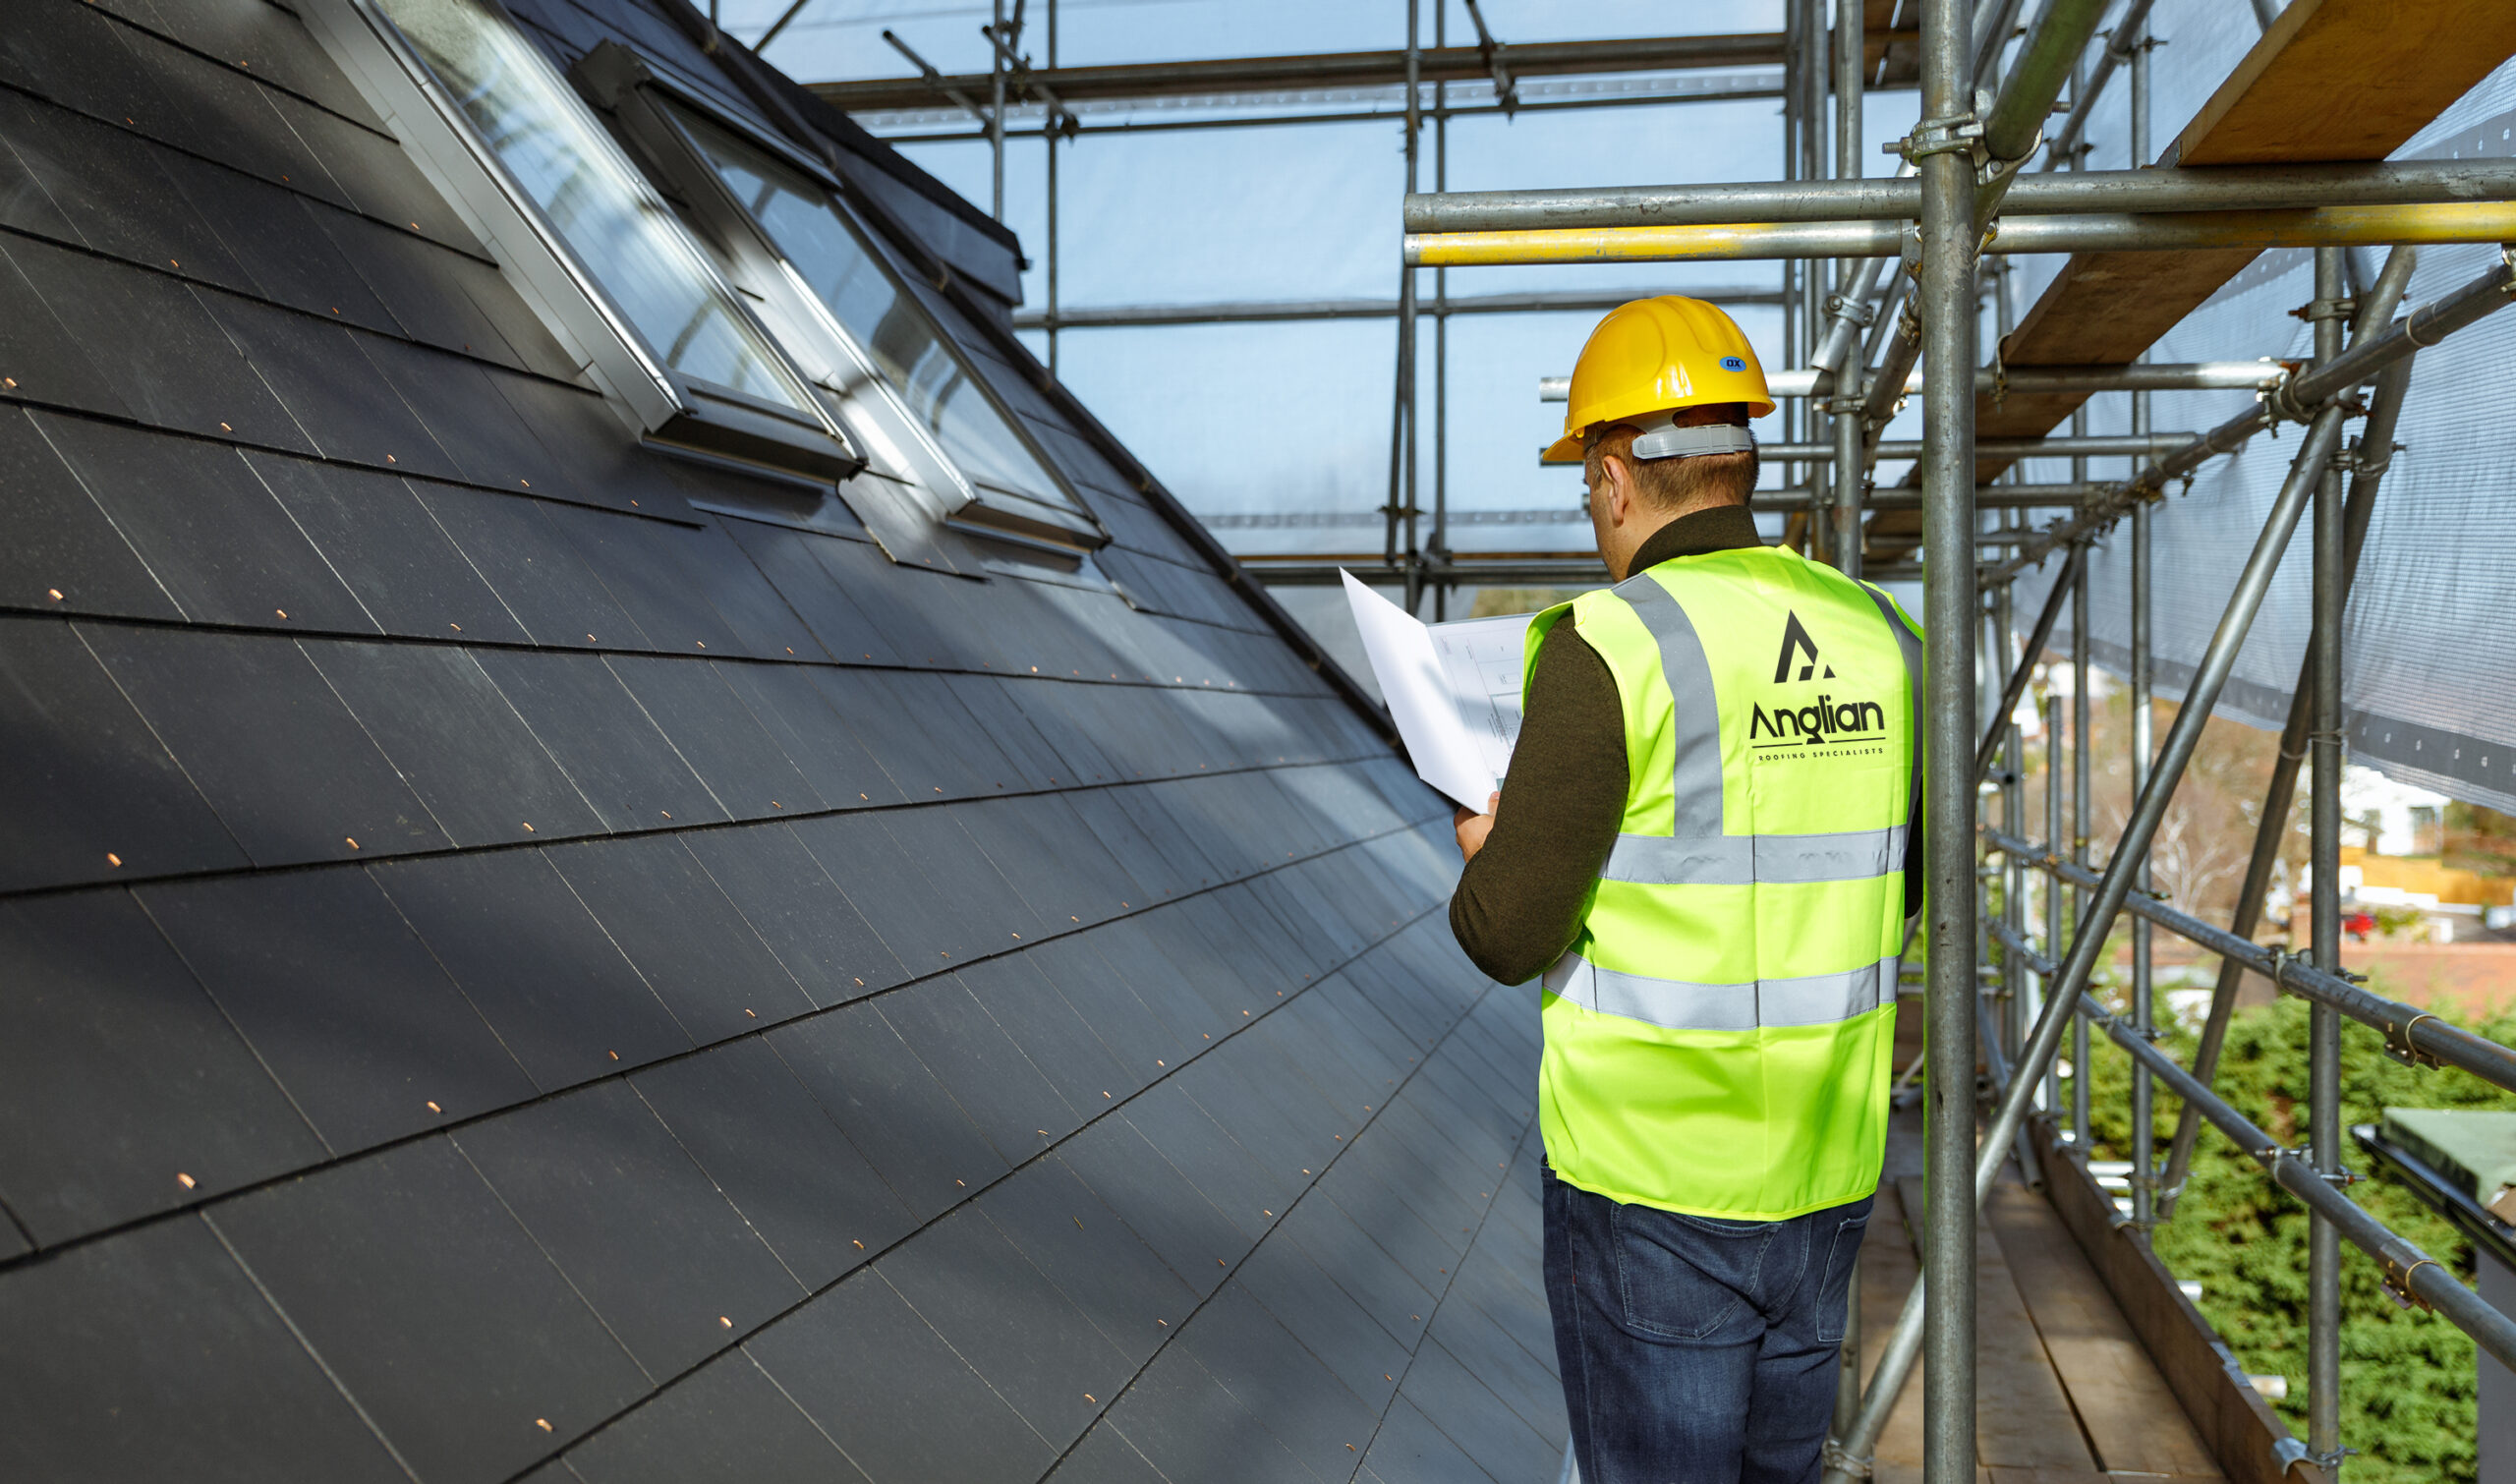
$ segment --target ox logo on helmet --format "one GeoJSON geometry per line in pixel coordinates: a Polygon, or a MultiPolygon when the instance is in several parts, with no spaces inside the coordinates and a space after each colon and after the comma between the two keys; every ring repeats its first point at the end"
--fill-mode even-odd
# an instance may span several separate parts
{"type": "Polygon", "coordinates": [[[1737,355],[1723,356],[1719,362],[1721,369],[1728,371],[1744,371],[1745,368],[1745,361],[1737,355]]]}

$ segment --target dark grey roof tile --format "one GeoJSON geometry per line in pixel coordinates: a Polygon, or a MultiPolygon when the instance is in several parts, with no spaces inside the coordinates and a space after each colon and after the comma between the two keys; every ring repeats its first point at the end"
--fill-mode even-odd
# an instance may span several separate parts
{"type": "Polygon", "coordinates": [[[691,578],[682,553],[689,532],[651,521],[564,505],[550,505],[543,511],[550,524],[604,583],[658,649],[685,655],[712,653],[729,656],[743,653],[740,643],[691,578]]]}
{"type": "Polygon", "coordinates": [[[768,1038],[798,1078],[922,1223],[974,1193],[1007,1168],[964,1111],[869,1002],[828,1012],[773,1031],[768,1038]]]}
{"type": "Polygon", "coordinates": [[[198,158],[161,148],[154,161],[231,252],[260,294],[273,302],[374,331],[400,333],[397,322],[308,211],[332,209],[312,205],[292,191],[198,158]]]}
{"type": "Polygon", "coordinates": [[[325,458],[434,478],[461,478],[459,469],[360,350],[356,334],[344,326],[236,296],[204,291],[199,296],[325,458]]]}
{"type": "Polygon", "coordinates": [[[238,71],[183,49],[144,31],[125,28],[120,34],[138,69],[149,78],[168,106],[177,131],[151,130],[157,137],[321,199],[347,205],[350,200],[272,104],[263,87],[238,71]]]}
{"type": "MultiPolygon", "coordinates": [[[[1357,1141],[1359,1156],[1352,1152],[1331,1167],[1316,1188],[1331,1199],[1424,1290],[1437,1294],[1447,1285],[1448,1269],[1456,1266],[1466,1242],[1454,1229],[1447,1237],[1428,1223],[1400,1187],[1410,1179],[1402,1165],[1359,1147],[1369,1143],[1368,1136],[1357,1141]]],[[[1414,1337],[1401,1332],[1399,1337],[1411,1344],[1414,1337]]],[[[1431,1310],[1408,1311],[1429,1316],[1431,1310]]]]}
{"type": "Polygon", "coordinates": [[[679,837],[816,1004],[825,1008],[892,986],[908,974],[793,830],[783,824],[772,823],[736,829],[692,831],[679,837]]]}
{"type": "Polygon", "coordinates": [[[1385,1417],[1365,1461],[1365,1476],[1389,1484],[1466,1484],[1470,1481],[1493,1478],[1417,1407],[1401,1396],[1385,1417]]]}
{"type": "MultiPolygon", "coordinates": [[[[1041,921],[963,828],[949,805],[880,812],[866,817],[879,822],[921,874],[926,905],[942,918],[938,946],[942,957],[957,964],[983,954],[1010,950],[1045,937],[1041,921]]],[[[917,889],[904,881],[901,889],[917,889]]]]}
{"type": "Polygon", "coordinates": [[[1161,946],[1159,939],[1165,935],[1166,913],[1159,910],[1123,919],[1096,933],[1090,940],[1119,980],[1167,1032],[1165,1039],[1172,1049],[1164,1058],[1172,1066],[1212,1044],[1216,1033],[1229,1033],[1221,1011],[1185,984],[1180,970],[1161,946]]]}
{"type": "Polygon", "coordinates": [[[152,82],[134,65],[133,57],[120,38],[122,29],[93,8],[72,0],[32,0],[0,41],[0,81],[99,118],[130,121],[146,132],[176,128],[176,116],[152,82]]]}
{"type": "MultiPolygon", "coordinates": [[[[703,518],[688,508],[675,471],[642,448],[600,393],[572,383],[573,363],[560,356],[552,366],[538,368],[540,374],[530,374],[495,364],[483,364],[481,372],[506,405],[530,428],[552,464],[568,473],[567,497],[602,509],[639,513],[685,527],[698,524],[703,518]]],[[[523,339],[524,327],[540,322],[519,304],[499,325],[510,339],[523,339]]]]}
{"type": "Polygon", "coordinates": [[[83,419],[38,413],[36,424],[99,506],[106,511],[163,587],[193,622],[370,634],[377,632],[375,622],[235,448],[83,419]]]}
{"type": "Polygon", "coordinates": [[[1105,1422],[1093,1426],[1048,1477],[1057,1484],[1165,1484],[1162,1474],[1113,1426],[1105,1422]]]}
{"type": "Polygon", "coordinates": [[[953,900],[936,894],[875,815],[869,813],[812,818],[793,822],[793,831],[860,912],[911,976],[929,974],[951,966],[950,946],[960,937],[953,900]]]}
{"type": "Polygon", "coordinates": [[[0,687],[11,701],[0,709],[0,753],[11,761],[0,772],[0,890],[240,867],[247,857],[199,791],[67,622],[15,618],[0,623],[0,687]]]}
{"type": "MultiPolygon", "coordinates": [[[[1538,1323],[1515,1334],[1508,1332],[1460,1289],[1470,1269],[1465,1268],[1432,1321],[1429,1340],[1476,1379],[1531,1430],[1560,1450],[1566,1437],[1565,1403],[1561,1385],[1550,1365],[1529,1347],[1552,1351],[1552,1332],[1542,1300],[1531,1315],[1522,1309],[1521,1317],[1533,1317],[1538,1323]]],[[[1478,1286],[1492,1288],[1497,1282],[1516,1287],[1511,1281],[1489,1272],[1478,1286]]]]}
{"type": "Polygon", "coordinates": [[[715,1359],[571,1451],[565,1460],[584,1484],[685,1484],[704,1479],[740,1480],[756,1484],[860,1484],[865,1477],[746,1353],[738,1352],[715,1359]]]}
{"type": "Polygon", "coordinates": [[[1294,1170],[1281,1172],[1262,1164],[1179,1088],[1168,1081],[1152,1087],[1129,1104],[1121,1115],[1244,1233],[1243,1250],[1275,1223],[1297,1194],[1302,1178],[1294,1170]]]}
{"type": "Polygon", "coordinates": [[[603,832],[603,823],[467,651],[439,646],[307,642],[302,648],[450,837],[462,846],[559,838],[603,832]]]}
{"type": "Polygon", "coordinates": [[[174,1467],[193,1478],[229,1484],[293,1476],[376,1484],[409,1478],[205,1226],[191,1218],[144,1227],[115,1241],[93,1244],[0,1278],[0,1392],[9,1423],[0,1429],[0,1471],[13,1478],[78,1484],[165,1476],[174,1467]]]}
{"type": "Polygon", "coordinates": [[[1280,1233],[1261,1243],[1236,1273],[1234,1280],[1375,1413],[1386,1409],[1410,1355],[1294,1241],[1280,1233]]]}
{"type": "Polygon", "coordinates": [[[394,476],[270,454],[247,454],[247,462],[375,623],[390,635],[493,644],[528,643],[523,627],[405,484],[394,476]]]}
{"type": "Polygon", "coordinates": [[[712,664],[700,657],[612,656],[604,661],[720,804],[736,818],[765,818],[818,811],[828,806],[712,664]]]}
{"type": "Polygon", "coordinates": [[[766,1041],[746,1038],[633,1074],[631,1081],[679,1142],[805,1286],[816,1290],[865,1263],[914,1226],[909,1211],[766,1041]]]}
{"type": "Polygon", "coordinates": [[[838,1285],[745,1345],[762,1366],[876,1484],[919,1484],[940,1479],[969,1484],[1013,1484],[1038,1478],[1056,1457],[1046,1443],[876,1274],[868,1273],[838,1285]]]}
{"type": "Polygon", "coordinates": [[[443,849],[452,843],[295,643],[284,637],[82,624],[83,635],[257,866],[443,849]]]}
{"type": "Polygon", "coordinates": [[[1246,1253],[1250,1243],[1227,1215],[1208,1200],[1122,1116],[1093,1123],[1058,1150],[1058,1158],[1201,1298],[1212,1293],[1228,1275],[1230,1263],[1246,1253]]]}
{"type": "Polygon", "coordinates": [[[453,1139],[579,1293],[651,1376],[659,1380],[678,1374],[802,1299],[805,1291],[625,1081],[610,1081],[464,1127],[453,1139]]]}
{"type": "Polygon", "coordinates": [[[688,1037],[539,850],[446,856],[381,866],[374,873],[381,885],[540,1087],[550,1091],[644,1063],[688,1049],[688,1037]]]}
{"type": "Polygon", "coordinates": [[[1067,787],[1080,783],[1112,783],[1117,781],[1120,773],[1107,751],[1097,743],[1077,713],[1076,698],[1085,687],[1055,679],[1007,685],[1007,693],[1057,759],[1067,787]]]}
{"type": "Polygon", "coordinates": [[[723,526],[829,656],[845,662],[878,662],[889,659],[888,644],[817,555],[815,547],[838,540],[755,521],[727,519],[723,526]]]}
{"type": "Polygon", "coordinates": [[[1561,1464],[1563,1443],[1561,1433],[1552,1443],[1528,1425],[1452,1355],[1438,1339],[1429,1338],[1418,1349],[1403,1390],[1404,1398],[1488,1471],[1504,1479],[1539,1479],[1561,1464]]]}
{"type": "Polygon", "coordinates": [[[1221,872],[1199,844],[1194,832],[1168,807],[1168,798],[1150,786],[1111,788],[1106,794],[1150,842],[1170,867],[1169,894],[1213,885],[1221,879],[1221,872]]]}
{"type": "Polygon", "coordinates": [[[1008,781],[1019,787],[1034,789],[1072,787],[1077,781],[1006,691],[1007,681],[992,675],[954,674],[944,676],[945,684],[976,723],[976,734],[1001,755],[1012,774],[1008,781]]]}
{"type": "Polygon", "coordinates": [[[939,677],[898,671],[815,666],[811,675],[834,712],[846,722],[910,801],[926,801],[997,792],[1000,780],[982,771],[985,754],[973,747],[970,733],[974,725],[939,677]]]}
{"type": "Polygon", "coordinates": [[[1131,1094],[1158,1070],[1147,1060],[1141,1076],[1122,1063],[1042,972],[1037,949],[977,962],[958,972],[963,986],[1075,1113],[1084,1118],[1095,1116],[1118,1096],[1131,1094]]]}
{"type": "Polygon", "coordinates": [[[612,830],[681,828],[725,820],[726,813],[600,656],[483,649],[475,656],[612,830]]]}
{"type": "Polygon", "coordinates": [[[652,647],[619,603],[549,525],[543,500],[434,484],[415,484],[414,492],[542,648],[640,648],[652,647]]]}
{"type": "Polygon", "coordinates": [[[151,885],[138,892],[143,908],[334,1152],[347,1153],[525,1101],[537,1095],[534,1084],[368,875],[353,868],[151,885]]]}
{"type": "Polygon", "coordinates": [[[486,1482],[516,1474],[614,1413],[649,1390],[647,1378],[475,1170],[443,1137],[435,1137],[353,1162],[220,1206],[211,1221],[300,1336],[421,1478],[486,1482]]]}
{"type": "Polygon", "coordinates": [[[262,103],[277,116],[309,157],[318,163],[329,184],[343,194],[352,207],[379,221],[404,225],[434,241],[461,247],[473,245],[474,235],[394,140],[362,123],[356,123],[275,88],[257,87],[262,103]]]}
{"type": "Polygon", "coordinates": [[[1050,933],[1070,931],[1117,916],[1141,895],[1129,878],[1099,844],[1059,794],[1043,793],[1009,798],[972,801],[955,809],[954,816],[1039,914],[1050,933]]]}
{"type": "Polygon", "coordinates": [[[1088,1428],[1130,1377],[1136,1364],[1102,1336],[1085,1314],[1051,1283],[976,1210],[964,1209],[934,1225],[878,1265],[877,1272],[1056,1451],[1062,1451],[1088,1428]]]}
{"type": "Polygon", "coordinates": [[[373,125],[377,121],[298,17],[258,0],[187,0],[185,4],[143,8],[149,16],[143,23],[206,55],[234,65],[255,76],[311,98],[358,122],[373,125]]]}
{"type": "Polygon", "coordinates": [[[1363,1402],[1262,1307],[1236,1280],[1196,1315],[1179,1341],[1213,1377],[1264,1422],[1276,1439],[1323,1480],[1343,1479],[1357,1465],[1379,1420],[1374,1409],[1363,1402]]]}
{"type": "Polygon", "coordinates": [[[1437,1289],[1427,1287],[1326,1193],[1314,1188],[1292,1208],[1270,1242],[1292,1240],[1401,1346],[1410,1350],[1435,1311],[1437,1289]]]}
{"type": "Polygon", "coordinates": [[[470,483],[508,491],[531,491],[547,498],[570,500],[591,498],[557,463],[473,361],[460,354],[436,350],[382,336],[358,336],[358,347],[408,404],[470,483]]]}
{"type": "MultiPolygon", "coordinates": [[[[977,1209],[1085,1314],[1133,1366],[1142,1364],[1178,1330],[1196,1304],[1196,1294],[1074,1174],[1061,1158],[1054,1154],[1021,1169],[978,1198],[977,1209]]],[[[1113,1398],[1096,1391],[1102,1403],[1113,1398]]]]}
{"type": "MultiPolygon", "coordinates": [[[[1108,1050],[1116,1081],[1100,1088],[1105,1103],[1127,1096],[1166,1073],[1164,1063],[1176,1064],[1189,1053],[1188,1041],[1150,1008],[1100,950],[1105,942],[1136,931],[1123,921],[1080,938],[1060,939],[1026,951],[1007,962],[1031,965],[1050,981],[1061,999],[1108,1050]]],[[[1087,1087],[1082,1101],[1088,1106],[1094,1101],[1087,1087]]]]}
{"type": "Polygon", "coordinates": [[[340,252],[408,338],[429,346],[492,361],[514,361],[514,354],[498,329],[492,311],[484,308],[467,288],[481,264],[457,250],[353,212],[310,201],[306,213],[340,252]]]}
{"type": "Polygon", "coordinates": [[[0,93],[0,135],[73,230],[59,239],[113,257],[233,289],[252,290],[254,283],[214,231],[174,187],[157,162],[164,151],[138,135],[34,99],[0,93]]]}
{"type": "Polygon", "coordinates": [[[648,834],[553,846],[544,855],[695,1042],[703,1044],[764,1028],[808,1012],[813,1004],[726,895],[674,834],[648,834]]]}
{"type": "Polygon", "coordinates": [[[0,1193],[38,1242],[46,1245],[318,1163],[327,1151],[126,892],[111,889],[22,901],[0,910],[0,1193]]]}
{"type": "Polygon", "coordinates": [[[1122,869],[1135,890],[1121,901],[1132,910],[1175,892],[1182,885],[1171,866],[1115,796],[1116,789],[1086,788],[1069,791],[1063,798],[1081,826],[1122,869]]]}
{"type": "Polygon", "coordinates": [[[988,1138],[1008,1168],[1021,1164],[1075,1129],[1089,1113],[1075,1111],[954,976],[946,975],[896,990],[878,1001],[881,1014],[988,1138]]]}
{"type": "Polygon", "coordinates": [[[19,267],[0,254],[0,395],[120,417],[132,417],[134,411],[88,354],[81,338],[57,316],[19,267]]]}
{"type": "Polygon", "coordinates": [[[696,529],[676,529],[650,523],[645,539],[670,552],[669,569],[679,580],[694,584],[706,597],[743,649],[755,656],[780,662],[821,659],[824,653],[801,620],[723,528],[729,523],[713,515],[693,515],[705,522],[696,529]]]}
{"type": "Polygon", "coordinates": [[[186,285],[176,278],[23,238],[11,238],[5,251],[130,413],[143,424],[312,454],[314,446],[186,285]]]}
{"type": "Polygon", "coordinates": [[[1220,1484],[1320,1484],[1317,1476],[1272,1435],[1266,1422],[1222,1385],[1182,1346],[1172,1346],[1159,1354],[1109,1413],[1106,1424],[1115,1430],[1171,1480],[1216,1481],[1220,1484]]]}
{"type": "Polygon", "coordinates": [[[813,678],[814,666],[718,661],[715,668],[768,734],[822,798],[833,808],[853,808],[901,802],[906,797],[835,711],[813,678]]]}

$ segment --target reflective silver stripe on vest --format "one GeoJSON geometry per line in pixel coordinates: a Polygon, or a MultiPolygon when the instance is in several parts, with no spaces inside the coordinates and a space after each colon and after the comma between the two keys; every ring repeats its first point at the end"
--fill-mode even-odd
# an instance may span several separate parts
{"type": "Polygon", "coordinates": [[[1893,955],[1861,968],[1833,974],[1728,984],[1706,984],[1659,979],[1597,967],[1570,950],[1542,978],[1546,991],[1591,1010],[1681,1030],[1741,1031],[1766,1027],[1821,1025],[1847,1021],[1892,1001],[1901,960],[1893,955]]]}
{"type": "Polygon", "coordinates": [[[1611,591],[1630,605],[1655,640],[1661,657],[1665,683],[1674,703],[1671,722],[1674,762],[1675,837],[1716,841],[1724,835],[1722,754],[1718,701],[1706,651],[1689,618],[1669,591],[1645,573],[1633,576],[1611,591]]]}
{"type": "Polygon", "coordinates": [[[1905,825],[1880,829],[1797,835],[1721,836],[1690,838],[1620,833],[1600,874],[1600,880],[1646,885],[1700,885],[1803,884],[1863,880],[1889,875],[1902,870],[1908,832],[1905,825]]]}

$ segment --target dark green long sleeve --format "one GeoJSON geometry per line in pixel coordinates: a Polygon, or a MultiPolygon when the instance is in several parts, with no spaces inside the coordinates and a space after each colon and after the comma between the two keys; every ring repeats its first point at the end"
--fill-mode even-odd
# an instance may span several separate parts
{"type": "MultiPolygon", "coordinates": [[[[1518,984],[1538,976],[1571,945],[1588,909],[1591,892],[1623,820],[1629,782],[1622,707],[1613,673],[1570,622],[1561,622],[1545,638],[1523,698],[1524,718],[1490,835],[1463,872],[1449,912],[1455,937],[1473,963],[1500,983],[1518,984]]],[[[1761,544],[1752,517],[1742,505],[1692,512],[1656,531],[1635,557],[1636,572],[1674,557],[1761,544]]]]}

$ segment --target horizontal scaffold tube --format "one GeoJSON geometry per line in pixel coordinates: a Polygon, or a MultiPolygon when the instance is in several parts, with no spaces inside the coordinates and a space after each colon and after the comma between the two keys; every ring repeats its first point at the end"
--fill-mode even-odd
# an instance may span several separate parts
{"type": "MultiPolygon", "coordinates": [[[[2190,444],[2194,435],[2182,432],[2165,434],[2100,434],[2039,438],[1977,438],[1974,449],[1978,459],[2012,459],[2041,457],[2147,457],[2163,455],[2190,444]]],[[[1758,444],[1759,453],[1766,459],[1829,462],[1833,455],[1832,443],[1788,442],[1758,444]]],[[[1921,457],[1921,441],[1891,439],[1876,444],[1876,457],[1889,460],[1921,457]]]]}
{"type": "Polygon", "coordinates": [[[2196,471],[2211,457],[2234,450],[2282,415],[2303,419],[2323,404],[2376,375],[2382,370],[2501,309],[2516,298],[2516,248],[2502,248],[2498,262],[2469,283],[2417,307],[2381,333],[2362,333],[2341,356],[2297,373],[2275,395],[2169,453],[2072,522],[2051,529],[2044,540],[2028,544],[2008,562],[1986,574],[1987,581],[2003,581],[2035,564],[2057,546],[2092,533],[2120,519],[2137,500],[2153,497],[2170,479],[2196,471]]]}
{"type": "MultiPolygon", "coordinates": [[[[2126,1020],[2108,1013],[2094,998],[2082,994],[2077,1010],[2264,1169],[2276,1182],[2341,1230],[2342,1234],[2380,1263],[2387,1284],[2433,1308],[2501,1361],[2516,1365],[2516,1323],[2465,1286],[2448,1269],[2378,1222],[2313,1168],[2203,1084],[2126,1020]]],[[[2059,969],[2005,922],[1993,921],[1991,934],[2030,970],[2048,977],[2059,969]]]]}
{"type": "MultiPolygon", "coordinates": [[[[2179,213],[2112,213],[2005,217],[1996,222],[1985,253],[2016,254],[2299,248],[2321,246],[2498,243],[2516,237],[2516,201],[2469,202],[2179,213]]],[[[1526,264],[1868,257],[1898,256],[1915,228],[1902,222],[1761,222],[1705,225],[1408,234],[1404,240],[1405,262],[1419,266],[1458,267],[1526,264]]]]}
{"type": "MultiPolygon", "coordinates": [[[[2144,390],[2270,390],[2289,372],[2283,362],[2264,359],[2252,361],[1977,368],[1973,379],[1976,392],[2016,395],[2087,393],[2144,390]]],[[[1774,397],[1802,397],[1814,394],[1825,370],[1809,366],[1767,372],[1767,388],[1774,397]]],[[[1569,401],[1570,376],[1549,376],[1540,378],[1539,400],[1543,404],[1569,401]]],[[[1926,390],[1927,375],[1917,371],[1907,377],[1904,390],[1910,396],[1926,390]]]]}
{"type": "MultiPolygon", "coordinates": [[[[2004,216],[2259,210],[2504,200],[2516,197],[2516,159],[2164,168],[2023,176],[2013,183],[2000,206],[2004,216]]],[[[1856,180],[1418,194],[1405,197],[1402,227],[1410,233],[1475,233],[1508,231],[1718,225],[1743,221],[1831,223],[1916,220],[1921,197],[1918,178],[1907,175],[1856,180]]]]}
{"type": "MultiPolygon", "coordinates": [[[[2109,483],[2080,483],[1993,485],[1978,485],[1973,499],[1977,509],[2070,507],[2102,495],[2115,487],[2109,483]]],[[[1758,511],[1789,511],[1808,508],[1815,500],[1805,488],[1757,490],[1751,503],[1758,511]]],[[[1916,510],[1922,508],[1919,490],[1891,488],[1873,491],[1861,500],[1863,510],[1916,510]]]]}
{"type": "MultiPolygon", "coordinates": [[[[2407,1004],[2373,994],[2299,957],[2271,950],[2136,892],[2127,898],[2128,909],[2214,953],[2233,958],[2295,994],[2326,1005],[2384,1034],[2389,1044],[2418,1057],[2458,1067],[2501,1087],[2516,1090],[2516,1052],[2407,1004]]],[[[2096,883],[2096,874],[2039,845],[1993,828],[1983,832],[1992,846],[2072,885],[2088,886],[2096,883]]]]}

